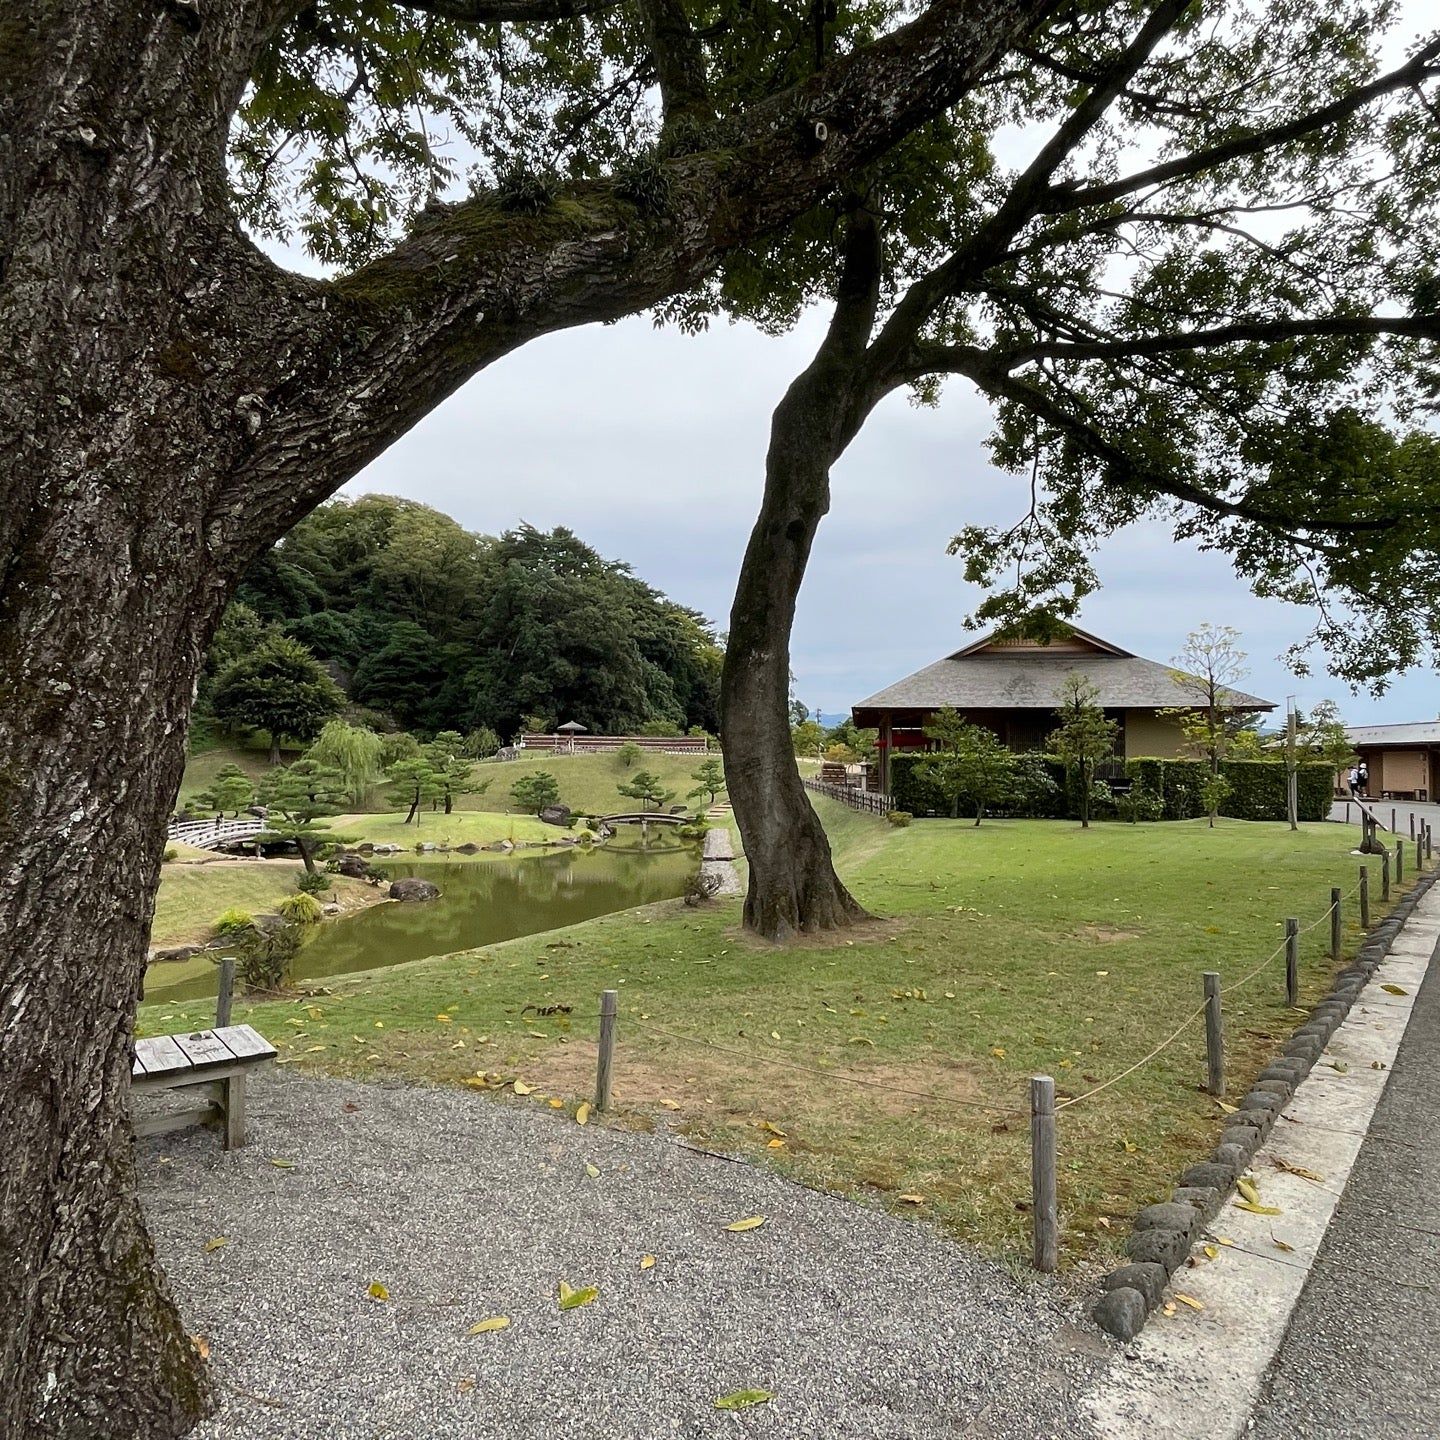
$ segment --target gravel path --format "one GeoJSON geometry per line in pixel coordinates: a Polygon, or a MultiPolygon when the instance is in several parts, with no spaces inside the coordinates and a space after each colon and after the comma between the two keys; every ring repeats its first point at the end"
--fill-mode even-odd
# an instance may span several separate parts
{"type": "Polygon", "coordinates": [[[1321,1440],[1432,1440],[1440,1431],[1440,1167],[1440,1140],[1434,1120],[1440,1110],[1440,977],[1433,965],[1420,991],[1390,1078],[1254,1414],[1252,1433],[1259,1440],[1288,1440],[1296,1435],[1321,1440]]]}
{"type": "Polygon", "coordinates": [[[745,1435],[802,1440],[924,1440],[973,1434],[992,1440],[1085,1440],[1070,1397],[1114,1353],[1047,1291],[911,1222],[806,1190],[754,1168],[695,1155],[668,1136],[625,1134],[544,1110],[456,1091],[368,1086],[277,1074],[252,1082],[249,1147],[226,1156],[208,1130],[141,1142],[141,1170],[151,1227],[191,1330],[207,1336],[225,1406],[197,1437],[255,1440],[520,1440],[581,1432],[616,1440],[745,1435]],[[775,1391],[773,1402],[740,1412],[717,1412],[715,1398],[748,1387],[775,1391]],[[561,1314],[554,1297],[559,1280],[600,1290],[595,1303],[561,1314]],[[497,1313],[513,1320],[503,1332],[466,1336],[469,1325],[497,1313]],[[725,1224],[757,1213],[769,1217],[759,1230],[727,1234],[725,1224]],[[388,1303],[366,1295],[375,1280],[389,1288],[388,1303]]]}

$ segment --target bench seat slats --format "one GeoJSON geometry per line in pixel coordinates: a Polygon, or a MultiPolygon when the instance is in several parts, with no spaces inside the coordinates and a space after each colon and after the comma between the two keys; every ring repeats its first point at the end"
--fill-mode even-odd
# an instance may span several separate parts
{"type": "Polygon", "coordinates": [[[258,1059],[275,1057],[278,1052],[264,1037],[247,1024],[216,1029],[213,1034],[223,1042],[237,1059],[258,1059]]]}
{"type": "Polygon", "coordinates": [[[132,1068],[132,1074],[161,1075],[190,1068],[192,1062],[178,1044],[174,1036],[160,1036],[136,1040],[136,1066],[132,1068]]]}
{"type": "Polygon", "coordinates": [[[206,1030],[184,1034],[178,1034],[173,1037],[178,1046],[188,1058],[191,1064],[198,1069],[207,1066],[232,1062],[237,1058],[214,1030],[206,1030]]]}

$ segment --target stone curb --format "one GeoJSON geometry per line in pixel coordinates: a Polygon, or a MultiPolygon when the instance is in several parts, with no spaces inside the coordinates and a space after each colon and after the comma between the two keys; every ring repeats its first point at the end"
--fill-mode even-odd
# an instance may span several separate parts
{"type": "Polygon", "coordinates": [[[1135,1338],[1159,1303],[1168,1279],[1184,1262],[1198,1233],[1215,1215],[1269,1133],[1275,1121],[1369,982],[1423,895],[1440,876],[1439,867],[1421,875],[1387,915],[1370,928],[1353,960],[1336,974],[1331,990],[1318,1002],[1226,1120],[1226,1127],[1211,1157],[1184,1170],[1170,1201],[1142,1208],[1135,1217],[1125,1248],[1129,1261],[1108,1274],[1102,1282],[1103,1294],[1090,1311],[1097,1326],[1124,1342],[1135,1338]]]}

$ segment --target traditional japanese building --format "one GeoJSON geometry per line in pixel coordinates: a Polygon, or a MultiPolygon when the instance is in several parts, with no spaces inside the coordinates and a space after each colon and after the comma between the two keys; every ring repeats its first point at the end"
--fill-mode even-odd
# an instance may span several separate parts
{"type": "MultiPolygon", "coordinates": [[[[879,730],[880,787],[887,790],[889,755],[929,745],[923,729],[938,709],[952,707],[973,723],[986,725],[1014,751],[1040,750],[1057,724],[1056,710],[1066,676],[1081,673],[1096,687],[1098,705],[1119,724],[1116,758],[1175,757],[1183,739],[1176,720],[1158,712],[1194,703],[1194,692],[1176,683],[1174,667],[1149,660],[1073,627],[1066,635],[1047,640],[992,634],[908,676],[852,707],[856,725],[879,730]]],[[[1236,711],[1265,712],[1276,708],[1275,702],[1231,690],[1228,706],[1236,711]]]]}
{"type": "MultiPolygon", "coordinates": [[[[1364,793],[1374,798],[1426,801],[1440,793],[1440,720],[1387,725],[1347,727],[1348,737],[1365,769],[1364,793]]],[[[1342,788],[1349,790],[1347,773],[1340,776],[1342,788]]]]}

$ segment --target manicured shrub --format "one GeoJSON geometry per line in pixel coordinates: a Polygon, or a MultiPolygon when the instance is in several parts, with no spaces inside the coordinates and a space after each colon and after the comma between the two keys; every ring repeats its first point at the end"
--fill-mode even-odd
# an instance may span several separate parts
{"type": "Polygon", "coordinates": [[[213,924],[216,935],[228,937],[241,935],[254,927],[254,917],[250,912],[238,907],[232,907],[221,914],[213,924]]]}
{"type": "MultiPolygon", "coordinates": [[[[987,813],[1008,818],[1061,818],[1074,813],[1067,800],[1065,769],[1058,761],[1037,752],[1026,752],[1017,756],[1013,776],[1004,791],[986,801],[987,813]]],[[[951,815],[952,803],[925,776],[919,765],[924,752],[893,755],[890,760],[890,792],[897,806],[915,815],[951,815]]],[[[958,807],[961,814],[973,814],[975,806],[971,797],[962,796],[958,807]]]]}
{"type": "Polygon", "coordinates": [[[176,847],[172,846],[167,846],[164,851],[161,859],[166,863],[174,861],[178,853],[176,847]]]}
{"type": "MultiPolygon", "coordinates": [[[[1232,760],[1221,763],[1221,780],[1229,787],[1220,805],[1221,816],[1252,821],[1277,821],[1287,819],[1285,766],[1277,761],[1232,760]]],[[[1207,813],[1205,788],[1210,777],[1207,763],[1199,760],[1142,758],[1128,761],[1126,768],[1136,787],[1162,797],[1163,819],[1179,820],[1198,818],[1207,813]]],[[[1299,818],[1310,822],[1326,819],[1333,796],[1333,775],[1327,764],[1306,763],[1299,767],[1297,783],[1299,818]]]]}
{"type": "Polygon", "coordinates": [[[303,927],[317,924],[323,919],[324,911],[319,901],[312,894],[302,892],[283,898],[277,906],[278,913],[287,921],[303,927]]]}
{"type": "Polygon", "coordinates": [[[312,874],[303,870],[296,880],[296,887],[299,892],[312,896],[323,894],[330,890],[333,882],[323,873],[312,874]]]}
{"type": "Polygon", "coordinates": [[[911,813],[904,810],[893,809],[886,813],[886,818],[889,824],[897,828],[905,828],[911,824],[913,817],[911,813]]]}

